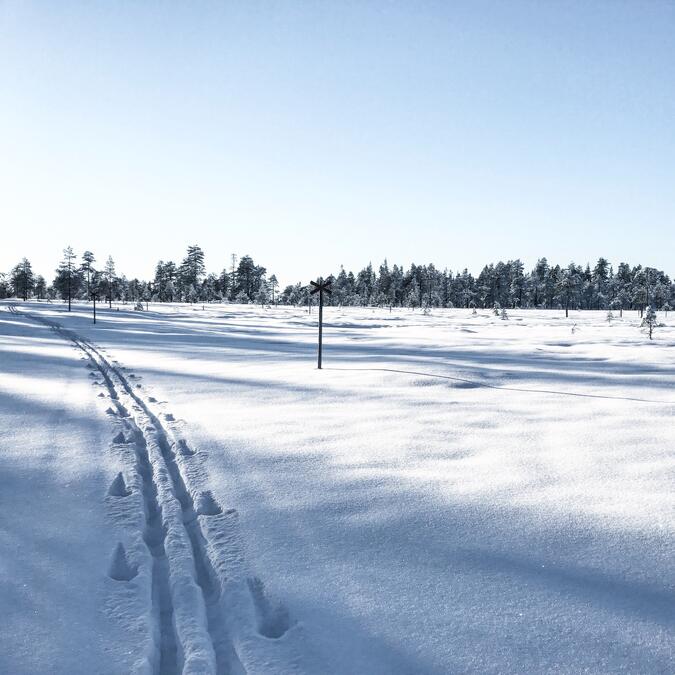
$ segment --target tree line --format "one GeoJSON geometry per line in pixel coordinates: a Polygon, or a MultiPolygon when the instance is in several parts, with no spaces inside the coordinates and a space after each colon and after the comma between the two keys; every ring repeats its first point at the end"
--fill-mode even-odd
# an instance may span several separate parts
{"type": "MultiPolygon", "coordinates": [[[[465,269],[461,271],[441,270],[432,265],[390,266],[386,260],[376,269],[370,263],[356,274],[343,268],[328,277],[332,282],[333,293],[328,300],[330,304],[349,306],[446,307],[488,307],[570,309],[644,309],[648,304],[657,309],[670,309],[675,303],[675,285],[663,271],[642,265],[632,266],[622,261],[615,271],[605,258],[600,258],[593,268],[570,263],[564,267],[549,264],[547,258],[540,258],[530,272],[519,259],[489,264],[475,277],[465,269]]],[[[109,255],[101,267],[92,252],[86,250],[79,258],[71,247],[67,247],[50,283],[41,275],[34,273],[30,261],[25,257],[7,274],[0,274],[0,297],[62,299],[70,304],[74,299],[131,302],[223,302],[300,305],[310,301],[308,285],[301,283],[287,286],[281,291],[277,278],[247,255],[240,257],[232,255],[220,274],[206,273],[204,252],[198,245],[190,245],[181,263],[160,260],[156,265],[154,277],[148,280],[130,279],[116,271],[115,261],[109,255]]]]}

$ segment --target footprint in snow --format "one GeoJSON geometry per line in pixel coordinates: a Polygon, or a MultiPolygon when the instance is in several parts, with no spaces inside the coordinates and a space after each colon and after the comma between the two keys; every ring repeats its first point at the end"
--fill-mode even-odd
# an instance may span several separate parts
{"type": "Polygon", "coordinates": [[[119,472],[116,477],[111,484],[108,490],[108,495],[116,497],[125,497],[130,495],[131,491],[127,487],[122,472],[119,472]]]}
{"type": "Polygon", "coordinates": [[[181,455],[186,456],[193,456],[195,453],[188,445],[185,439],[178,439],[177,446],[179,451],[181,455]]]}
{"type": "Polygon", "coordinates": [[[217,515],[222,513],[222,509],[213,495],[211,491],[203,491],[199,497],[197,507],[197,514],[203,516],[210,516],[217,515]]]}
{"type": "Polygon", "coordinates": [[[108,571],[108,574],[111,579],[118,581],[129,581],[135,577],[138,572],[137,567],[130,564],[127,558],[126,552],[122,543],[118,543],[111,560],[108,571]]]}
{"type": "Polygon", "coordinates": [[[277,639],[281,637],[288,631],[291,626],[289,614],[286,608],[279,603],[273,603],[267,595],[263,582],[257,577],[250,577],[247,581],[255,609],[258,626],[258,632],[265,637],[272,639],[277,639]]]}

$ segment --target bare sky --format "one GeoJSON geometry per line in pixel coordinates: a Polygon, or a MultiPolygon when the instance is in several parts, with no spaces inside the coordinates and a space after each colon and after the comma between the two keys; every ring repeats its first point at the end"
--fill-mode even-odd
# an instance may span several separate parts
{"type": "Polygon", "coordinates": [[[392,263],[429,262],[454,269],[464,265],[476,273],[484,262],[520,257],[530,266],[541,254],[559,263],[592,261],[599,256],[653,265],[675,274],[675,3],[655,2],[313,2],[75,3],[1,2],[0,12],[0,270],[6,271],[25,255],[50,279],[65,245],[92,250],[101,263],[111,253],[121,273],[148,278],[158,258],[180,260],[190,242],[203,246],[209,271],[221,271],[232,253],[249,254],[287,283],[387,259],[392,263]]]}

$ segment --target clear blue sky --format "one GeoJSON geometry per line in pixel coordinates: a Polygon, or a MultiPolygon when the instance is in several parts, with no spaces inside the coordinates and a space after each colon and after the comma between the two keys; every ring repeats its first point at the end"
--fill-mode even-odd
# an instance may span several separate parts
{"type": "Polygon", "coordinates": [[[466,265],[475,273],[485,261],[521,257],[529,267],[541,254],[556,262],[595,260],[599,256],[649,264],[675,274],[675,2],[554,2],[289,2],[0,2],[0,270],[7,270],[25,254],[50,279],[64,245],[93,250],[101,262],[110,253],[128,276],[150,276],[158,258],[180,260],[188,243],[198,243],[205,249],[209,271],[220,271],[232,252],[249,253],[286,283],[389,258],[390,263],[430,262],[453,269],[466,265]]]}

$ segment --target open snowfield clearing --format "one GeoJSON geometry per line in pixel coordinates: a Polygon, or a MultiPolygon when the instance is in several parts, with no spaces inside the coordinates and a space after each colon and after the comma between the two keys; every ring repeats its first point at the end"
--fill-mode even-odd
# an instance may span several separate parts
{"type": "Polygon", "coordinates": [[[91,305],[3,302],[0,309],[0,668],[1,673],[544,673],[672,673],[675,661],[675,315],[663,316],[650,343],[633,311],[608,323],[603,312],[511,311],[506,322],[487,311],[434,310],[427,316],[409,310],[326,308],[324,316],[324,370],[316,370],[316,312],[284,307],[151,305],[148,312],[99,307],[99,324],[91,325],[91,305]]]}

